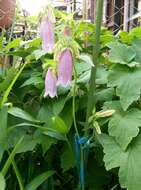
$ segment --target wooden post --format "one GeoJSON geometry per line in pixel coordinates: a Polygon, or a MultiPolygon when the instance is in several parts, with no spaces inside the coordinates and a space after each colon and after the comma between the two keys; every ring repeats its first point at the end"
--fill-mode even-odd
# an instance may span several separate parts
{"type": "Polygon", "coordinates": [[[129,0],[125,0],[124,5],[124,15],[123,28],[124,31],[128,31],[128,27],[129,13],[129,0]]]}
{"type": "Polygon", "coordinates": [[[87,0],[83,0],[83,19],[86,20],[88,19],[88,13],[87,4],[87,0]]]}

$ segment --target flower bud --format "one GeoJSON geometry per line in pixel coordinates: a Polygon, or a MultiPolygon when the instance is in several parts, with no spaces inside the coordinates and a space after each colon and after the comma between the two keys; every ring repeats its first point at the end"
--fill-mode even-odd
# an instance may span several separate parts
{"type": "Polygon", "coordinates": [[[96,113],[95,116],[99,118],[102,118],[112,116],[115,112],[115,110],[114,110],[110,109],[112,110],[101,111],[96,113]]]}

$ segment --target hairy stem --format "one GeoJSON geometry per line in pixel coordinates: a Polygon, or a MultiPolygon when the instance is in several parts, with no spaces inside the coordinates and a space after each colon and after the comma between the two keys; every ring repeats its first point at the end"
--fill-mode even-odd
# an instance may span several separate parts
{"type": "Polygon", "coordinates": [[[94,65],[91,70],[91,75],[89,83],[89,85],[88,100],[87,107],[86,120],[87,126],[88,128],[88,120],[92,112],[92,110],[95,105],[96,101],[95,97],[96,87],[96,76],[98,61],[98,59],[100,51],[100,36],[102,20],[103,8],[103,0],[98,0],[97,2],[97,6],[96,11],[97,9],[96,18],[95,35],[95,42],[93,48],[93,63],[94,65]]]}

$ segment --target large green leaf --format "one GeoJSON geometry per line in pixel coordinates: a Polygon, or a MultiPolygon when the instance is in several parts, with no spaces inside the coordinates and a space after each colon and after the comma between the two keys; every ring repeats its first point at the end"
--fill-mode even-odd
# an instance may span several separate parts
{"type": "Polygon", "coordinates": [[[131,143],[126,151],[123,151],[113,138],[103,134],[101,135],[100,135],[99,139],[104,149],[105,157],[104,155],[104,160],[107,171],[108,170],[119,167],[119,178],[120,184],[122,188],[127,188],[127,190],[140,190],[141,188],[141,158],[141,135],[134,139],[132,143],[131,143]]]}
{"type": "Polygon", "coordinates": [[[137,136],[139,132],[139,128],[137,128],[141,126],[141,111],[133,108],[133,109],[130,110],[126,112],[121,112],[114,114],[114,115],[111,119],[109,123],[109,133],[110,135],[115,137],[117,142],[120,144],[121,148],[123,148],[125,150],[133,138],[137,136]]]}
{"type": "Polygon", "coordinates": [[[140,51],[141,45],[141,40],[136,40],[138,39],[134,40],[133,45],[133,47],[136,52],[136,54],[135,61],[140,63],[141,65],[141,49],[140,51]]]}
{"type": "Polygon", "coordinates": [[[96,93],[96,100],[99,101],[108,101],[112,100],[112,98],[114,94],[114,89],[112,88],[105,88],[107,89],[102,89],[101,91],[101,89],[97,92],[96,93]]]}
{"type": "Polygon", "coordinates": [[[66,144],[63,149],[63,152],[61,156],[61,168],[63,169],[63,173],[64,172],[70,169],[71,168],[75,167],[75,163],[76,165],[75,160],[74,154],[70,145],[69,148],[66,144]]]}
{"type": "Polygon", "coordinates": [[[54,171],[48,171],[46,172],[45,172],[41,174],[36,177],[26,186],[25,190],[37,190],[38,187],[45,181],[54,174],[54,171]]]}
{"type": "Polygon", "coordinates": [[[79,62],[78,60],[75,64],[75,68],[78,75],[79,75],[88,70],[90,70],[93,65],[92,57],[88,54],[81,54],[79,57],[79,62]]]}
{"type": "Polygon", "coordinates": [[[17,148],[16,153],[21,153],[29,151],[32,151],[38,143],[38,139],[36,139],[33,137],[31,136],[33,135],[25,135],[23,140],[19,147],[17,148]]]}
{"type": "Polygon", "coordinates": [[[113,63],[128,64],[130,67],[130,64],[129,63],[135,58],[136,54],[136,53],[133,48],[124,44],[116,43],[118,42],[114,42],[110,44],[110,48],[111,48],[109,52],[109,61],[113,63]]]}
{"type": "Polygon", "coordinates": [[[69,130],[69,128],[66,124],[61,117],[57,116],[52,118],[53,125],[53,129],[54,129],[60,133],[65,134],[67,134],[69,130]]]}
{"type": "Polygon", "coordinates": [[[23,87],[27,86],[32,85],[36,86],[38,84],[42,84],[43,83],[43,79],[39,76],[35,76],[31,77],[24,82],[21,86],[22,87],[23,87]]]}
{"type": "Polygon", "coordinates": [[[56,144],[57,140],[56,139],[43,134],[42,134],[40,130],[36,130],[34,134],[34,138],[38,141],[39,144],[41,144],[43,153],[44,156],[45,154],[50,148],[53,144],[56,144]]]}
{"type": "Polygon", "coordinates": [[[0,190],[5,190],[6,184],[4,177],[1,172],[0,175],[0,190]]]}
{"type": "Polygon", "coordinates": [[[140,98],[141,86],[141,68],[128,68],[127,66],[119,65],[115,65],[111,70],[109,74],[108,81],[108,86],[111,87],[117,87],[116,90],[116,95],[120,97],[120,101],[123,109],[125,110],[135,101],[136,101],[140,98]]]}
{"type": "Polygon", "coordinates": [[[63,109],[66,101],[66,96],[61,96],[57,98],[52,100],[47,99],[46,103],[45,101],[44,103],[40,109],[38,115],[38,119],[39,119],[47,124],[47,126],[52,126],[52,117],[59,115],[63,109]]]}
{"type": "Polygon", "coordinates": [[[21,109],[17,107],[13,107],[9,109],[8,112],[10,114],[14,116],[22,119],[25,120],[35,123],[39,123],[41,122],[37,120],[32,116],[28,113],[21,109]]]}

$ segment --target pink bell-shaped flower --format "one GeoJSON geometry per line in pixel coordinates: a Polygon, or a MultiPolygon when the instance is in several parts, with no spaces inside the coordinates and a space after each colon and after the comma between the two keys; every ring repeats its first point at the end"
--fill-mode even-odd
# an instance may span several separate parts
{"type": "Polygon", "coordinates": [[[43,18],[45,19],[42,19],[40,26],[40,34],[42,41],[42,49],[48,52],[48,53],[52,53],[54,49],[55,44],[54,29],[54,23],[53,23],[47,18],[43,18]]]}
{"type": "Polygon", "coordinates": [[[49,68],[46,75],[45,80],[45,92],[44,97],[48,96],[48,94],[51,98],[55,98],[53,97],[57,96],[57,85],[56,87],[57,79],[55,74],[54,74],[52,69],[50,68],[49,68]]]}
{"type": "Polygon", "coordinates": [[[58,74],[58,79],[57,84],[60,85],[64,86],[64,87],[68,86],[71,82],[72,78],[73,66],[73,60],[72,53],[70,49],[66,49],[60,54],[59,61],[57,70],[58,74]]]}

